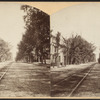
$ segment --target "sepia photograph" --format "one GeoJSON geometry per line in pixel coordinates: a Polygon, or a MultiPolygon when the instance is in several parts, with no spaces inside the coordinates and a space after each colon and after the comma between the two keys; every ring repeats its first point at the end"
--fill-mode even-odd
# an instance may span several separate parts
{"type": "Polygon", "coordinates": [[[88,2],[89,3],[85,3],[67,7],[58,11],[50,16],[51,17],[50,22],[51,27],[50,36],[50,50],[51,66],[50,70],[51,74],[51,97],[100,97],[100,3],[88,2]]]}
{"type": "Polygon", "coordinates": [[[15,3],[0,3],[0,97],[50,97],[50,16],[41,10],[37,8],[27,5],[15,3]]]}
{"type": "Polygon", "coordinates": [[[18,98],[16,97],[23,98],[60,98],[72,98],[70,97],[78,98],[76,97],[82,98],[89,97],[93,98],[100,97],[100,56],[100,2],[87,2],[82,3],[76,2],[77,3],[69,2],[41,2],[43,3],[38,2],[24,3],[26,2],[21,3],[11,2],[8,3],[4,2],[0,2],[0,98],[18,98]]]}

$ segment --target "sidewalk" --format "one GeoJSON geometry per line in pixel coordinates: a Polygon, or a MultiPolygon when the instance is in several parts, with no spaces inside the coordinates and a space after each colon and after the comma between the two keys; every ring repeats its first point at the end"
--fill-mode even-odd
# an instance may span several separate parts
{"type": "Polygon", "coordinates": [[[43,62],[43,64],[40,62],[36,62],[34,63],[33,61],[33,64],[40,67],[40,66],[49,68],[50,70],[50,64],[46,63],[45,65],[43,62]]]}
{"type": "Polygon", "coordinates": [[[58,66],[51,67],[51,71],[64,71],[68,69],[70,70],[71,69],[81,69],[86,67],[92,64],[97,63],[95,62],[90,62],[88,63],[76,65],[67,65],[64,67],[56,67],[58,66]]]}

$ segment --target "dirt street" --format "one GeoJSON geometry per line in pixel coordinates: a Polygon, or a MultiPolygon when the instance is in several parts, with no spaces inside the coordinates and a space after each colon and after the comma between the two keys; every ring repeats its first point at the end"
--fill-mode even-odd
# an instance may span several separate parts
{"type": "Polygon", "coordinates": [[[8,71],[0,82],[0,97],[42,97],[46,96],[44,97],[49,97],[50,95],[50,77],[49,79],[50,73],[50,69],[45,66],[36,64],[19,63],[13,63],[10,67],[8,71]]]}

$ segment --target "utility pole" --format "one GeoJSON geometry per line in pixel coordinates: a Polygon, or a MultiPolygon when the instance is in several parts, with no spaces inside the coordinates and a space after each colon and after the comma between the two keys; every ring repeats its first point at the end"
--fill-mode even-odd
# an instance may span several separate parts
{"type": "Polygon", "coordinates": [[[100,57],[100,46],[99,48],[99,59],[100,57]]]}
{"type": "Polygon", "coordinates": [[[99,54],[99,59],[100,57],[100,52],[99,54]]]}
{"type": "Polygon", "coordinates": [[[100,47],[99,50],[99,54],[98,63],[100,63],[100,47]]]}

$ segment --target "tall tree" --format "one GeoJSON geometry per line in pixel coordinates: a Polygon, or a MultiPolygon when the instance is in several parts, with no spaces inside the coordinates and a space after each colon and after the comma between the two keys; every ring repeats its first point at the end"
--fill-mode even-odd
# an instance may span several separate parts
{"type": "MultiPolygon", "coordinates": [[[[48,15],[40,10],[30,6],[24,5],[22,7],[21,5],[21,10],[22,10],[26,13],[23,18],[24,18],[25,24],[25,30],[26,28],[25,34],[24,34],[22,39],[23,45],[23,47],[20,43],[19,46],[20,49],[20,44],[23,48],[24,44],[26,46],[24,50],[22,48],[21,52],[22,50],[24,54],[25,53],[28,55],[29,61],[33,60],[32,59],[32,52],[34,49],[37,57],[37,61],[38,60],[40,59],[43,64],[43,60],[46,64],[46,59],[47,57],[50,53],[50,19],[49,15],[48,15]]],[[[24,58],[24,55],[23,53],[22,58],[24,58]]]]}
{"type": "Polygon", "coordinates": [[[10,60],[12,59],[12,55],[10,51],[11,49],[11,45],[10,47],[9,43],[5,42],[4,40],[0,39],[0,62],[10,60]]]}
{"type": "Polygon", "coordinates": [[[77,64],[84,63],[88,62],[95,61],[95,54],[93,53],[95,49],[95,46],[91,43],[88,42],[79,35],[75,35],[77,36],[73,36],[70,38],[69,39],[63,38],[64,42],[62,45],[64,54],[67,54],[67,60],[68,58],[67,63],[70,64],[77,64]]]}

